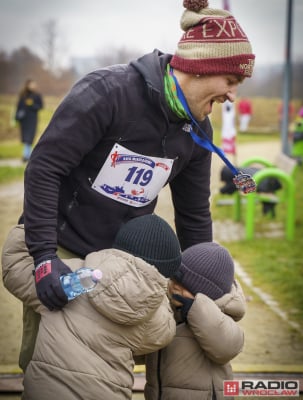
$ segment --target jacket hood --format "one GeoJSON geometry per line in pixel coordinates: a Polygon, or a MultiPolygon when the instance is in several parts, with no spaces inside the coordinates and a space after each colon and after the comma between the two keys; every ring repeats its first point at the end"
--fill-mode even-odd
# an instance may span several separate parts
{"type": "Polygon", "coordinates": [[[172,56],[168,54],[165,54],[160,51],[156,49],[152,52],[144,55],[138,59],[131,62],[130,64],[142,75],[149,86],[160,93],[163,92],[163,78],[165,71],[166,66],[169,62],[172,56]]]}
{"type": "Polygon", "coordinates": [[[146,82],[148,88],[148,92],[151,99],[155,101],[156,103],[160,101],[160,103],[165,113],[171,121],[178,121],[181,119],[175,115],[170,108],[167,103],[165,99],[164,86],[164,77],[166,66],[171,61],[172,55],[163,53],[156,49],[152,52],[144,55],[138,59],[131,62],[130,65],[134,67],[143,77],[146,82]]]}
{"type": "Polygon", "coordinates": [[[103,315],[114,322],[127,325],[134,325],[150,318],[163,301],[166,296],[167,290],[167,279],[162,276],[155,267],[147,263],[141,259],[133,256],[123,251],[112,249],[91,253],[86,257],[85,264],[91,267],[100,269],[103,275],[101,280],[97,285],[94,290],[88,293],[89,301],[96,310],[103,315]]]}

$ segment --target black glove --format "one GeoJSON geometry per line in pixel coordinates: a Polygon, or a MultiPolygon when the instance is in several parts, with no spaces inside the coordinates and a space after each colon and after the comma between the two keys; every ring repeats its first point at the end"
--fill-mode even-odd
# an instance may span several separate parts
{"type": "Polygon", "coordinates": [[[172,297],[179,302],[183,304],[182,305],[180,308],[182,320],[185,322],[187,322],[187,315],[193,303],[194,299],[184,297],[178,294],[173,294],[172,297]]]}
{"type": "Polygon", "coordinates": [[[36,266],[35,271],[35,280],[37,295],[41,302],[43,304],[50,310],[59,310],[63,308],[67,303],[68,299],[62,287],[60,280],[60,276],[68,273],[72,272],[70,268],[65,264],[56,256],[51,256],[49,257],[44,257],[42,261],[35,263],[36,266]]]}

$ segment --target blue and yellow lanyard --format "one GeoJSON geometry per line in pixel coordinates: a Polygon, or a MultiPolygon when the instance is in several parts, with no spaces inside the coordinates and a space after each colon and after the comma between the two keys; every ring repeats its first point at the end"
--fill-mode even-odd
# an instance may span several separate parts
{"type": "Polygon", "coordinates": [[[190,118],[192,123],[191,125],[190,134],[193,140],[200,146],[208,150],[217,154],[223,161],[231,171],[234,175],[233,181],[236,187],[244,193],[248,193],[256,191],[256,184],[254,180],[251,175],[245,174],[240,171],[227,159],[222,150],[218,147],[211,141],[195,119],[192,115],[184,95],[180,86],[174,74],[172,68],[170,68],[170,75],[173,77],[176,87],[178,99],[179,99],[187,114],[190,118]],[[192,124],[196,126],[204,138],[204,139],[199,136],[193,131],[193,128],[192,124]]]}

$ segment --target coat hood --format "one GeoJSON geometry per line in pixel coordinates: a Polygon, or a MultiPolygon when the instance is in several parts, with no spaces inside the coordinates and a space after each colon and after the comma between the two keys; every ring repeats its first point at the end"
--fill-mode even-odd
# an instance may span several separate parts
{"type": "Polygon", "coordinates": [[[164,96],[163,89],[163,81],[162,77],[164,76],[166,66],[169,62],[172,56],[168,54],[165,54],[160,51],[156,49],[151,53],[146,54],[130,63],[144,78],[148,85],[150,87],[156,90],[164,96]]]}
{"type": "Polygon", "coordinates": [[[160,102],[162,108],[165,116],[167,116],[170,121],[179,121],[180,119],[170,108],[167,103],[165,99],[164,86],[164,78],[166,66],[171,61],[172,55],[163,53],[159,50],[155,49],[152,53],[146,54],[140,58],[131,62],[130,65],[136,69],[143,77],[146,82],[148,88],[148,92],[150,99],[156,103],[160,102]]]}
{"type": "Polygon", "coordinates": [[[158,308],[165,297],[167,292],[167,279],[162,276],[155,267],[138,258],[120,250],[110,249],[92,253],[87,256],[85,260],[85,265],[93,268],[97,268],[101,270],[103,275],[101,280],[97,285],[94,290],[88,293],[88,297],[90,302],[97,311],[111,320],[120,324],[133,325],[148,319],[153,312],[158,308]]]}

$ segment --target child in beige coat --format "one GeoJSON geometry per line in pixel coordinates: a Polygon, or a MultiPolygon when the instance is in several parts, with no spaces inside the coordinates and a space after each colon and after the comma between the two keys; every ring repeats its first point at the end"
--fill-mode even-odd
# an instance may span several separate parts
{"type": "Polygon", "coordinates": [[[212,242],[194,245],[183,252],[181,265],[177,272],[170,281],[169,289],[175,309],[175,315],[177,322],[177,329],[176,336],[168,346],[154,353],[147,355],[146,362],[147,371],[146,375],[145,400],[200,400],[228,399],[223,394],[223,380],[232,380],[233,376],[230,362],[242,349],[244,342],[244,334],[237,321],[241,319],[245,312],[245,300],[241,287],[234,277],[234,263],[228,251],[217,243],[212,242]]]}
{"type": "Polygon", "coordinates": [[[23,225],[18,225],[11,230],[3,247],[2,262],[4,285],[10,292],[41,315],[41,319],[33,356],[25,372],[23,400],[97,400],[130,400],[132,396],[134,357],[155,351],[165,346],[173,339],[176,327],[174,317],[167,296],[167,278],[179,267],[181,260],[181,252],[177,238],[171,227],[163,220],[155,215],[146,215],[131,220],[122,226],[114,242],[114,248],[91,253],[83,260],[78,258],[65,260],[72,270],[85,266],[100,269],[104,275],[94,290],[71,301],[61,310],[51,311],[41,304],[36,293],[33,274],[34,265],[25,243],[23,225]]]}

